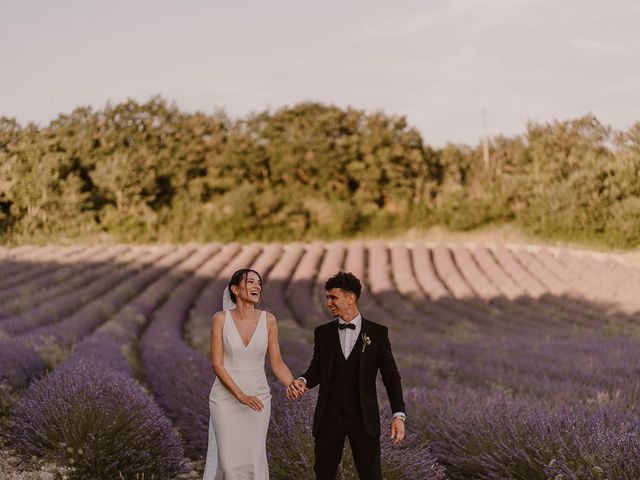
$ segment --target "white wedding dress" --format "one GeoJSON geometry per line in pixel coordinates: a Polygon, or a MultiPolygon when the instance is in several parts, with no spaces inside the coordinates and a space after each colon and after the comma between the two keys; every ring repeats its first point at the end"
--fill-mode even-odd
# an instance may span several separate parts
{"type": "Polygon", "coordinates": [[[224,366],[235,382],[246,395],[259,397],[264,405],[263,412],[258,412],[240,403],[216,377],[209,396],[210,417],[209,426],[209,444],[203,480],[268,480],[269,476],[266,452],[266,438],[271,412],[271,395],[264,368],[265,359],[268,343],[266,312],[262,310],[256,329],[247,346],[243,342],[229,310],[225,310],[223,330],[224,366]]]}

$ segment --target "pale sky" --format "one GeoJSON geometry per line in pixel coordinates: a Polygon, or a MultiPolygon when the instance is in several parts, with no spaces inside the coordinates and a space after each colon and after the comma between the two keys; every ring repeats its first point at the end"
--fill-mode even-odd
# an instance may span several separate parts
{"type": "Polygon", "coordinates": [[[158,93],[184,110],[212,113],[220,106],[233,117],[310,100],[405,116],[431,146],[443,146],[447,141],[476,144],[482,136],[482,108],[486,106],[489,135],[523,133],[528,120],[543,121],[574,118],[592,112],[604,123],[623,130],[640,120],[640,3],[636,0],[535,0],[309,1],[301,0],[243,1],[165,0],[55,1],[0,0],[0,116],[14,117],[22,123],[33,121],[43,124],[79,105],[98,107],[132,98],[143,102],[158,93]]]}

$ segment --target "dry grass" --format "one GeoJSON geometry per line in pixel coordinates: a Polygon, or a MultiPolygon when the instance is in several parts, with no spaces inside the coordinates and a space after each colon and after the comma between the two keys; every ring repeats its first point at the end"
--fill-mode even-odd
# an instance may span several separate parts
{"type": "Polygon", "coordinates": [[[4,447],[0,449],[0,479],[5,480],[64,480],[66,477],[64,468],[56,465],[52,463],[48,463],[34,458],[30,461],[26,461],[17,456],[12,450],[4,447]]]}

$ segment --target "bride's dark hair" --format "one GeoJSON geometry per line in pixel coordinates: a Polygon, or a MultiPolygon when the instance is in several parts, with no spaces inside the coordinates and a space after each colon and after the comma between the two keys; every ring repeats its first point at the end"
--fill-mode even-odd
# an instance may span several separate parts
{"type": "MultiPolygon", "coordinates": [[[[239,287],[241,282],[246,276],[249,272],[253,272],[258,276],[259,282],[262,287],[263,281],[261,275],[257,271],[248,268],[244,268],[234,272],[229,281],[228,287],[231,300],[236,304],[236,294],[232,291],[231,287],[235,285],[239,287]]],[[[262,291],[260,297],[260,302],[262,299],[262,291]]],[[[246,289],[246,283],[245,286],[246,289]]]]}

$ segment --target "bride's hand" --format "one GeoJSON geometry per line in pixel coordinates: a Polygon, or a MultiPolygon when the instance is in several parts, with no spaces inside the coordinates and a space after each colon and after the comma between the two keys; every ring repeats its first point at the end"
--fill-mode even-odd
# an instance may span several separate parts
{"type": "Polygon", "coordinates": [[[243,393],[238,399],[240,403],[249,407],[258,412],[262,412],[264,406],[262,402],[258,397],[245,395],[243,393]]]}
{"type": "Polygon", "coordinates": [[[306,389],[306,385],[303,381],[299,380],[293,380],[287,388],[286,393],[286,397],[289,399],[297,399],[301,397],[305,393],[306,389]]]}

